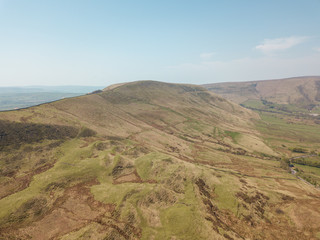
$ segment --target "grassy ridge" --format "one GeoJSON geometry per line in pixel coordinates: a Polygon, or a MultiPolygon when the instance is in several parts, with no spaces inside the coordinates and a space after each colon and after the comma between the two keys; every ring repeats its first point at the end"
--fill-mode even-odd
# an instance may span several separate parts
{"type": "Polygon", "coordinates": [[[1,167],[7,167],[5,175],[1,176],[0,192],[10,193],[0,199],[0,224],[0,236],[5,238],[9,236],[39,239],[43,238],[82,239],[241,239],[305,239],[316,236],[318,230],[319,206],[318,194],[313,187],[299,180],[279,166],[278,154],[293,155],[292,147],[301,147],[311,151],[316,149],[317,145],[311,143],[319,138],[317,130],[312,124],[305,126],[296,122],[292,124],[276,116],[264,114],[260,121],[258,115],[207,92],[202,87],[151,82],[140,82],[120,86],[95,94],[61,101],[17,112],[0,113],[1,119],[8,121],[15,119],[28,125],[33,124],[71,126],[78,130],[74,137],[61,137],[59,141],[44,137],[32,142],[21,142],[21,146],[1,153],[1,167]],[[299,206],[309,218],[303,218],[291,212],[299,206]],[[17,189],[15,183],[19,179],[28,183],[17,189]],[[299,137],[307,141],[296,144],[299,137]],[[5,159],[11,159],[9,165],[5,159]],[[304,226],[303,230],[297,226],[304,226]]]}

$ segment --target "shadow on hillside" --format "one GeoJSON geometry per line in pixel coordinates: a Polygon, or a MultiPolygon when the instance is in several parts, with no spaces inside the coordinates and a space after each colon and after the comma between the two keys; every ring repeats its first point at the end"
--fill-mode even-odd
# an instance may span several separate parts
{"type": "Polygon", "coordinates": [[[19,147],[22,144],[27,143],[38,142],[45,139],[54,140],[59,139],[72,138],[76,137],[79,133],[79,129],[69,126],[52,125],[46,124],[24,123],[15,122],[0,120],[0,149],[1,151],[4,147],[11,146],[15,148],[19,147]]]}

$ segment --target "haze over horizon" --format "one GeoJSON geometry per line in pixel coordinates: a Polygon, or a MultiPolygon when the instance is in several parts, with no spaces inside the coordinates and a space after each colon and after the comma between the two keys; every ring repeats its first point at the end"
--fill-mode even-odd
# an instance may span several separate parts
{"type": "Polygon", "coordinates": [[[267,1],[263,2],[237,1],[220,2],[206,1],[163,1],[159,2],[141,1],[79,1],[18,1],[0,0],[0,86],[53,85],[83,85],[106,86],[116,83],[148,79],[167,82],[202,84],[229,81],[244,81],[320,75],[320,17],[318,13],[320,9],[320,1],[315,0],[301,1],[267,1]]]}

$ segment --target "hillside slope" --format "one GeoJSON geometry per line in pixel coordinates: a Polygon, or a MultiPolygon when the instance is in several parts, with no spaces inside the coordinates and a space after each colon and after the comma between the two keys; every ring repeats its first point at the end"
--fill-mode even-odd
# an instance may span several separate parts
{"type": "Polygon", "coordinates": [[[316,188],[300,180],[279,167],[278,153],[265,142],[256,127],[256,122],[261,120],[257,114],[209,92],[203,88],[194,85],[172,84],[150,81],[142,81],[106,88],[103,92],[64,100],[27,109],[0,113],[0,207],[0,237],[6,239],[123,239],[315,239],[320,232],[318,224],[320,217],[320,193],[316,188]]]}
{"type": "Polygon", "coordinates": [[[247,103],[253,100],[260,101],[260,100],[281,105],[296,105],[300,110],[303,109],[314,110],[319,111],[320,101],[320,79],[319,75],[314,77],[299,77],[283,79],[256,81],[244,82],[222,83],[207,84],[203,86],[211,91],[237,103],[247,103]]]}

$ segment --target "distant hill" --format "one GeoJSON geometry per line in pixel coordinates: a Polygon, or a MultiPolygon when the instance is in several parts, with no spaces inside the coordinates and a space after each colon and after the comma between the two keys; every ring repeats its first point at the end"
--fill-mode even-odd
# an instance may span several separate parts
{"type": "Polygon", "coordinates": [[[298,77],[282,79],[258,81],[242,82],[217,83],[202,85],[207,89],[228,99],[234,102],[242,104],[249,107],[255,107],[259,108],[263,107],[271,107],[282,110],[293,111],[297,110],[302,111],[309,111],[320,112],[320,76],[315,76],[313,77],[298,77]]]}
{"type": "Polygon", "coordinates": [[[297,125],[280,122],[267,123],[256,113],[217,95],[200,86],[184,84],[174,84],[152,81],[140,81],[112,86],[91,94],[70,98],[15,111],[0,112],[0,239],[130,239],[204,239],[312,239],[318,235],[320,214],[320,192],[312,185],[304,182],[288,172],[288,165],[285,159],[280,163],[280,156],[293,153],[288,149],[297,146],[306,153],[313,152],[312,164],[319,159],[314,155],[319,148],[320,135],[313,125],[296,131],[288,128],[297,125]],[[283,131],[289,132],[282,141],[283,131]],[[300,136],[307,146],[300,142],[300,136]]]}

